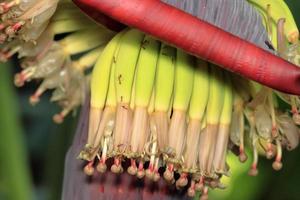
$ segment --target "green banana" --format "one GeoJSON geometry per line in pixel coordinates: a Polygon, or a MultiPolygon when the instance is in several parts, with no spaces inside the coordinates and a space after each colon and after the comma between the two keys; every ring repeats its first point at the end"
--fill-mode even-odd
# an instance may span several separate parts
{"type": "Polygon", "coordinates": [[[102,45],[106,43],[113,37],[114,33],[110,31],[103,30],[98,28],[94,28],[96,29],[89,29],[76,32],[69,35],[63,39],[58,42],[62,45],[62,46],[64,50],[68,55],[72,55],[81,53],[102,45]]]}
{"type": "Polygon", "coordinates": [[[115,158],[115,162],[111,169],[114,173],[118,173],[122,171],[122,168],[119,156],[121,157],[128,150],[130,139],[132,119],[132,111],[130,108],[130,103],[132,92],[132,87],[135,75],[136,65],[139,57],[141,45],[144,38],[144,34],[135,29],[131,29],[125,33],[122,39],[120,46],[118,55],[116,59],[115,73],[115,77],[116,97],[117,101],[116,122],[114,134],[114,152],[117,156],[115,158]]]}
{"type": "Polygon", "coordinates": [[[209,94],[209,74],[207,61],[199,60],[197,62],[197,66],[194,77],[193,90],[189,107],[189,121],[186,136],[186,147],[183,156],[184,160],[183,167],[180,179],[177,180],[176,184],[178,187],[182,187],[186,186],[188,182],[187,179],[188,173],[196,173],[197,169],[198,142],[199,142],[201,127],[201,123],[203,119],[205,112],[208,100],[209,94]]]}
{"type": "Polygon", "coordinates": [[[123,34],[123,31],[114,37],[108,44],[103,51],[103,52],[98,59],[93,70],[91,81],[91,98],[90,103],[91,109],[90,107],[89,122],[89,128],[87,141],[86,150],[80,153],[79,157],[86,160],[90,161],[94,159],[97,150],[96,146],[93,146],[94,140],[98,132],[98,128],[100,124],[102,113],[106,100],[109,83],[109,75],[111,72],[111,66],[113,61],[113,57],[116,50],[119,42],[123,34]]]}
{"type": "Polygon", "coordinates": [[[170,149],[171,153],[167,161],[169,166],[165,171],[164,176],[167,181],[172,181],[174,177],[173,173],[174,167],[174,163],[176,166],[181,164],[181,160],[183,151],[185,147],[185,142],[186,120],[186,112],[189,105],[193,87],[194,71],[195,65],[194,58],[181,50],[177,50],[177,54],[175,71],[174,92],[173,112],[170,124],[168,136],[169,136],[168,147],[170,149]]]}
{"type": "Polygon", "coordinates": [[[221,70],[216,66],[211,66],[211,71],[209,89],[210,92],[207,106],[206,115],[206,130],[202,135],[200,140],[206,144],[206,148],[201,152],[198,152],[201,154],[200,158],[201,168],[207,176],[213,176],[213,161],[214,155],[217,136],[218,131],[218,127],[220,120],[220,118],[224,103],[224,76],[221,70]]]}
{"type": "Polygon", "coordinates": [[[143,161],[142,157],[146,142],[149,136],[149,122],[148,109],[153,91],[153,85],[154,85],[156,69],[160,43],[154,39],[149,36],[145,36],[144,40],[143,40],[138,61],[137,62],[136,77],[135,86],[134,104],[135,104],[133,120],[131,137],[130,146],[130,151],[129,158],[140,158],[139,166],[139,170],[135,169],[136,165],[132,159],[132,164],[128,170],[129,173],[133,175],[133,174],[138,173],[138,177],[142,178],[145,174],[143,166],[143,161]]]}
{"type": "Polygon", "coordinates": [[[218,173],[227,173],[226,163],[226,159],[228,144],[230,129],[232,111],[233,103],[233,97],[232,86],[230,76],[227,72],[225,75],[224,100],[224,105],[221,113],[216,142],[215,151],[213,163],[213,169],[218,173]]]}

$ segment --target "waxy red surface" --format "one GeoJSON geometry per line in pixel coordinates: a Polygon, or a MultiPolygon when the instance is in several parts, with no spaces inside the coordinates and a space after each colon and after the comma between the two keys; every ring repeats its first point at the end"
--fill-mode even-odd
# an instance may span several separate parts
{"type": "MultiPolygon", "coordinates": [[[[82,10],[92,17],[97,13],[106,16],[104,21],[105,25],[116,30],[122,27],[120,23],[137,28],[144,32],[154,36],[163,41],[182,49],[191,54],[220,66],[228,70],[265,85],[283,92],[300,95],[300,68],[263,49],[260,48],[251,43],[241,39],[215,26],[186,13],[174,7],[168,5],[158,0],[73,0],[82,10]]],[[[101,16],[97,18],[93,17],[102,24],[104,22],[101,16]]]]}

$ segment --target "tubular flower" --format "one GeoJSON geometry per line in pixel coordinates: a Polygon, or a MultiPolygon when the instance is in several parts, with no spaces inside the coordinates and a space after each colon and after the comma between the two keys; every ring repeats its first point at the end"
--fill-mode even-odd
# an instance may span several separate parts
{"type": "MultiPolygon", "coordinates": [[[[221,181],[222,176],[229,176],[231,172],[226,160],[228,151],[234,152],[242,163],[251,158],[252,164],[248,174],[253,176],[258,174],[258,160],[260,155],[274,160],[272,165],[275,170],[281,169],[284,149],[291,150],[298,147],[300,118],[299,112],[300,102],[299,97],[278,91],[225,70],[218,66],[159,40],[137,29],[125,28],[108,16],[96,12],[90,7],[93,3],[101,5],[101,1],[91,1],[85,5],[86,1],[74,1],[88,14],[105,25],[100,25],[88,18],[70,1],[47,0],[37,1],[10,0],[0,2],[1,23],[0,28],[0,38],[1,42],[0,59],[4,62],[17,53],[22,71],[15,75],[15,85],[19,87],[32,80],[41,80],[41,84],[29,99],[31,105],[38,103],[40,96],[47,90],[53,90],[51,101],[57,102],[63,110],[52,118],[60,124],[66,115],[85,102],[74,143],[67,157],[63,199],[76,199],[97,198],[98,194],[110,199],[108,193],[112,192],[118,195],[125,193],[131,198],[156,198],[154,192],[147,191],[147,184],[140,186],[141,180],[136,181],[133,177],[152,181],[163,188],[174,187],[180,190],[185,189],[188,196],[193,198],[197,191],[202,193],[201,199],[207,199],[210,188],[225,188],[221,181]],[[290,112],[286,112],[280,108],[279,102],[290,105],[290,112]],[[122,181],[121,186],[113,183],[112,179],[119,177],[122,181]],[[252,155],[246,155],[247,146],[252,150],[252,155]],[[92,177],[91,182],[86,182],[85,174],[92,177]],[[136,187],[134,191],[130,187],[132,179],[136,187]],[[100,185],[102,193],[95,189],[100,185]],[[109,179],[106,183],[101,177],[109,179]]],[[[165,0],[165,2],[218,27],[220,31],[224,30],[246,41],[253,43],[251,48],[263,50],[275,60],[286,63],[283,59],[293,63],[295,68],[300,65],[300,56],[298,39],[299,33],[293,17],[283,0],[248,1],[232,0],[193,1],[165,0]]],[[[227,49],[242,58],[256,60],[260,58],[248,51],[240,51],[227,49]]],[[[207,51],[216,49],[219,44],[212,41],[207,51]]],[[[222,54],[213,56],[216,61],[226,59],[222,54]]],[[[258,71],[255,76],[263,76],[265,71],[258,71]]],[[[160,194],[171,195],[159,189],[160,194]]],[[[275,75],[276,69],[269,66],[268,70],[273,70],[275,75]]],[[[217,33],[214,38],[221,41],[217,33]]],[[[198,43],[189,49],[197,48],[198,43]]],[[[232,64],[239,67],[238,62],[232,64]]],[[[178,34],[179,39],[184,37],[178,34]]]]}
{"type": "Polygon", "coordinates": [[[66,115],[76,108],[83,102],[89,75],[85,75],[85,71],[92,67],[101,53],[104,46],[114,34],[112,31],[106,30],[92,22],[82,14],[77,8],[67,1],[46,0],[40,1],[19,1],[5,1],[1,3],[1,24],[4,26],[0,33],[6,37],[1,47],[0,57],[1,61],[6,61],[15,54],[18,54],[22,71],[15,75],[15,85],[21,87],[27,82],[37,79],[42,81],[35,93],[30,98],[30,103],[34,105],[38,102],[41,95],[48,89],[54,89],[51,99],[51,101],[57,102],[62,107],[62,111],[53,117],[55,122],[61,123],[66,115]],[[13,29],[14,24],[23,24],[16,29],[8,34],[7,30],[13,29]]]}

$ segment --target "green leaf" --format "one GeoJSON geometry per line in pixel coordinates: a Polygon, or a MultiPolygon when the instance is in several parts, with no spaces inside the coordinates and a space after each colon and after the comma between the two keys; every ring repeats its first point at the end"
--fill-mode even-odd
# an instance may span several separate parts
{"type": "Polygon", "coordinates": [[[26,150],[19,112],[18,99],[13,83],[12,76],[10,69],[12,66],[9,64],[0,64],[0,127],[0,169],[1,187],[0,191],[4,193],[0,195],[1,199],[14,200],[32,200],[33,198],[31,181],[26,150]]]}

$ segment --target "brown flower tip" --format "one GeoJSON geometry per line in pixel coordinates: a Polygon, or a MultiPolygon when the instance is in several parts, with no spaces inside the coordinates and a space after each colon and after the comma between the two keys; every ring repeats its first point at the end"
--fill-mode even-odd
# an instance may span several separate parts
{"type": "Polygon", "coordinates": [[[149,169],[148,168],[145,172],[146,177],[152,180],[154,175],[154,174],[153,170],[149,169]]]}
{"type": "Polygon", "coordinates": [[[64,120],[64,114],[63,116],[60,112],[59,114],[55,114],[53,117],[53,121],[58,124],[61,124],[64,120]]]}
{"type": "Polygon", "coordinates": [[[274,152],[272,148],[272,144],[271,143],[267,143],[266,158],[268,159],[272,159],[274,156],[274,152]]]}
{"type": "Polygon", "coordinates": [[[157,172],[156,171],[153,175],[152,179],[154,182],[158,182],[160,178],[160,174],[157,172]]]}
{"type": "Polygon", "coordinates": [[[239,160],[241,163],[245,163],[247,161],[248,157],[245,153],[244,151],[241,151],[239,155],[239,160]]]}
{"type": "Polygon", "coordinates": [[[208,200],[208,187],[204,187],[203,192],[200,198],[200,200],[208,200]]]}
{"type": "Polygon", "coordinates": [[[200,178],[199,182],[195,184],[195,190],[199,192],[203,190],[204,186],[204,177],[203,176],[201,177],[200,178]]]}
{"type": "Polygon", "coordinates": [[[252,166],[248,173],[249,176],[257,176],[258,175],[258,171],[256,165],[252,165],[252,166]]]}
{"type": "Polygon", "coordinates": [[[187,192],[187,194],[188,196],[193,198],[195,195],[195,189],[191,188],[189,188],[187,192]]]}
{"type": "Polygon", "coordinates": [[[29,100],[30,104],[34,106],[35,105],[40,101],[38,100],[40,100],[38,96],[34,94],[35,95],[30,96],[29,100]]]}
{"type": "Polygon", "coordinates": [[[196,193],[195,188],[195,181],[192,181],[190,186],[187,192],[187,195],[190,197],[194,197],[196,193]]]}
{"type": "Polygon", "coordinates": [[[274,152],[271,150],[267,150],[266,153],[266,158],[268,159],[272,159],[274,156],[274,152]]]}
{"type": "Polygon", "coordinates": [[[23,86],[25,81],[24,80],[23,75],[21,73],[17,73],[19,74],[16,74],[14,78],[14,82],[15,86],[20,87],[22,87],[23,86]]]}
{"type": "Polygon", "coordinates": [[[145,173],[143,161],[139,161],[139,164],[137,174],[137,176],[140,180],[141,179],[145,176],[145,173]]]}
{"type": "Polygon", "coordinates": [[[89,162],[84,168],[84,173],[89,176],[91,176],[95,173],[94,172],[93,162],[89,162]]]}
{"type": "Polygon", "coordinates": [[[140,179],[144,178],[145,174],[145,170],[143,169],[139,169],[137,172],[137,177],[140,179]]]}
{"type": "Polygon", "coordinates": [[[122,173],[123,170],[121,165],[119,165],[113,164],[111,167],[111,171],[116,174],[122,173]]]}
{"type": "Polygon", "coordinates": [[[181,188],[185,187],[188,183],[187,175],[188,176],[186,173],[182,173],[180,177],[176,182],[176,187],[180,189],[181,188]]]}
{"type": "Polygon", "coordinates": [[[273,169],[277,171],[281,170],[283,165],[281,161],[274,161],[272,165],[273,169]]]}
{"type": "Polygon", "coordinates": [[[136,166],[132,166],[132,165],[128,167],[127,172],[131,175],[133,176],[137,174],[137,170],[138,171],[136,166]]]}
{"type": "Polygon", "coordinates": [[[200,200],[208,200],[208,195],[204,195],[204,193],[200,198],[200,200]]]}
{"type": "Polygon", "coordinates": [[[172,182],[174,179],[174,173],[172,169],[172,171],[169,169],[167,167],[163,175],[165,180],[168,182],[172,182]]]}
{"type": "Polygon", "coordinates": [[[107,169],[107,165],[105,163],[99,162],[99,164],[97,166],[97,171],[100,173],[105,173],[107,169]]]}

